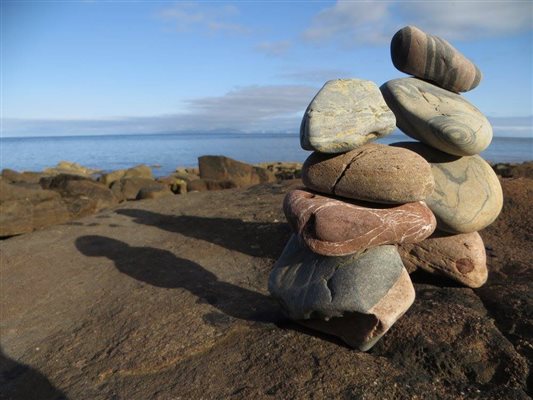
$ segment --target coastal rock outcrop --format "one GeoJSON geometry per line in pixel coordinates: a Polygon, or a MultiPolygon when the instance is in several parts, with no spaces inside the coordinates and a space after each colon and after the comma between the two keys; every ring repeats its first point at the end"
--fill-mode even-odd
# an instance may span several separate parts
{"type": "Polygon", "coordinates": [[[230,181],[234,183],[236,187],[243,187],[268,182],[276,182],[276,177],[272,172],[264,168],[256,167],[224,156],[206,155],[198,158],[200,179],[216,181],[230,181]]]}

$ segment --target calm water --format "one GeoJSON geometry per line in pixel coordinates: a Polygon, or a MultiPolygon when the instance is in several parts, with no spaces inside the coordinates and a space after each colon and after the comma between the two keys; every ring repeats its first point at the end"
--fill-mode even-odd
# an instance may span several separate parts
{"type": "MultiPolygon", "coordinates": [[[[300,148],[298,135],[294,134],[154,134],[150,135],[73,136],[65,137],[0,138],[0,168],[9,168],[20,171],[38,171],[57,164],[61,160],[75,161],[85,166],[108,171],[130,167],[142,163],[149,165],[161,165],[153,173],[159,176],[168,174],[178,166],[197,166],[197,157],[205,154],[223,155],[246,162],[253,163],[268,161],[303,161],[310,154],[300,148]]],[[[495,162],[519,162],[533,159],[533,138],[502,138],[496,137],[487,151],[481,154],[485,159],[495,162]]],[[[378,142],[387,144],[399,141],[412,140],[402,134],[394,134],[378,142]]]]}

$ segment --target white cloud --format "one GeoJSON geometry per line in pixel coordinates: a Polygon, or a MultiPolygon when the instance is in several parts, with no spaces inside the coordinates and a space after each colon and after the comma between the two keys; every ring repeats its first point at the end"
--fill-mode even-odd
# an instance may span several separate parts
{"type": "Polygon", "coordinates": [[[287,53],[287,52],[291,47],[291,42],[287,40],[283,40],[279,41],[267,41],[259,43],[255,46],[255,50],[263,53],[269,56],[277,57],[282,56],[287,53]]]}
{"type": "Polygon", "coordinates": [[[304,40],[316,44],[333,41],[345,46],[352,46],[360,44],[376,44],[387,43],[396,31],[405,25],[415,25],[428,32],[452,40],[469,40],[510,35],[533,29],[533,3],[526,1],[413,1],[393,1],[389,2],[375,1],[347,1],[339,0],[336,4],[323,10],[315,16],[309,28],[302,33],[304,40]]]}
{"type": "Polygon", "coordinates": [[[3,132],[8,136],[99,134],[154,133],[161,132],[265,132],[298,132],[301,119],[306,107],[319,88],[302,85],[273,85],[271,86],[251,86],[235,89],[224,95],[192,99],[187,102],[188,110],[179,114],[148,117],[124,117],[95,120],[40,120],[4,119],[3,132]]]}
{"type": "Polygon", "coordinates": [[[231,20],[239,15],[239,9],[231,5],[214,5],[202,4],[195,2],[181,2],[160,10],[156,16],[172,24],[175,29],[180,32],[191,31],[197,29],[213,33],[218,32],[232,33],[239,34],[246,33],[250,30],[242,25],[231,20]]]}

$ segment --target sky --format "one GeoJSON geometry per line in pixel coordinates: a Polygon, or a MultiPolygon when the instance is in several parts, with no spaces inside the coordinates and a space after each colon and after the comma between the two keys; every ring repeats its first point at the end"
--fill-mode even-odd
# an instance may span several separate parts
{"type": "Polygon", "coordinates": [[[356,78],[374,81],[378,86],[389,80],[407,76],[394,68],[390,58],[390,40],[397,30],[407,25],[413,25],[449,41],[479,67],[484,75],[480,85],[464,96],[490,118],[497,135],[532,136],[533,106],[533,1],[245,1],[233,2],[213,1],[191,2],[143,1],[52,1],[1,0],[1,24],[1,133],[3,137],[18,136],[193,132],[298,132],[303,111],[326,80],[341,78],[356,78]]]}

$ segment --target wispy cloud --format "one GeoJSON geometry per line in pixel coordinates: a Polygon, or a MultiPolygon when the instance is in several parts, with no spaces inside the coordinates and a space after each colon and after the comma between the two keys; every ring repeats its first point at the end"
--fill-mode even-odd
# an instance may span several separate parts
{"type": "Polygon", "coordinates": [[[204,4],[193,2],[180,2],[166,8],[161,9],[157,14],[159,18],[171,24],[176,31],[183,32],[197,30],[201,30],[213,33],[218,32],[237,34],[249,33],[249,29],[245,26],[234,21],[240,14],[238,7],[232,5],[204,4]]]}
{"type": "Polygon", "coordinates": [[[470,40],[511,35],[532,29],[533,3],[525,1],[428,1],[424,2],[394,1],[389,2],[375,1],[353,1],[339,0],[336,4],[323,10],[315,16],[310,25],[302,34],[303,40],[315,44],[321,44],[332,41],[348,47],[363,44],[386,44],[398,29],[406,25],[416,25],[424,30],[451,40],[470,40]]]}
{"type": "Polygon", "coordinates": [[[263,53],[269,56],[277,57],[282,56],[287,53],[287,52],[291,47],[291,42],[287,40],[283,40],[279,41],[265,41],[260,43],[255,46],[255,50],[263,53]]]}
{"type": "Polygon", "coordinates": [[[96,120],[38,120],[4,119],[3,132],[8,136],[66,135],[81,134],[111,134],[175,132],[297,132],[304,110],[317,91],[317,87],[301,85],[274,85],[270,86],[251,86],[239,88],[220,96],[205,97],[188,100],[188,110],[179,114],[148,117],[125,117],[96,120]]]}

